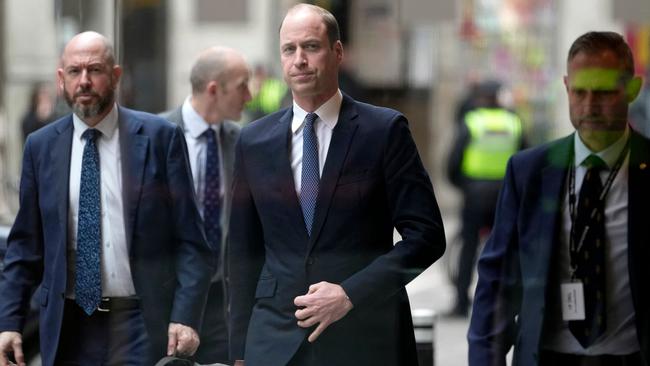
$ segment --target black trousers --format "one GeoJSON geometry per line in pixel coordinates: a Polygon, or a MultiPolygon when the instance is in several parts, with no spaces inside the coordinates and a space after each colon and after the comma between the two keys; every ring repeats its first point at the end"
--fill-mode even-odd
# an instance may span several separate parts
{"type": "Polygon", "coordinates": [[[468,291],[473,275],[476,262],[477,250],[480,243],[480,232],[482,228],[491,228],[494,220],[494,215],[498,197],[501,181],[479,181],[475,182],[468,182],[463,189],[464,197],[464,206],[462,212],[461,234],[462,238],[462,247],[459,258],[458,267],[458,277],[455,284],[457,297],[456,308],[464,311],[468,309],[469,305],[468,291]]]}
{"type": "Polygon", "coordinates": [[[96,311],[89,316],[72,300],[66,300],[65,304],[61,335],[55,365],[60,366],[152,366],[157,360],[150,360],[151,348],[141,311],[140,309],[123,309],[115,311],[105,312],[96,311]]]}
{"type": "Polygon", "coordinates": [[[224,291],[224,281],[217,281],[212,283],[210,287],[201,330],[200,333],[200,345],[194,357],[195,361],[201,364],[211,364],[215,363],[232,364],[229,358],[228,350],[229,346],[227,322],[226,321],[226,301],[224,291]]]}

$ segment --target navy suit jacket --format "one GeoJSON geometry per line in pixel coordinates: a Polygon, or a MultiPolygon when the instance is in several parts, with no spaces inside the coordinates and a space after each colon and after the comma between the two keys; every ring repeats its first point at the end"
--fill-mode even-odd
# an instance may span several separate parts
{"type": "MultiPolygon", "coordinates": [[[[469,333],[469,365],[474,366],[505,365],[506,352],[514,345],[513,365],[537,365],[545,323],[546,303],[549,290],[558,288],[559,284],[551,283],[549,270],[557,247],[561,216],[561,203],[564,196],[568,170],[573,154],[573,134],[554,142],[519,153],[510,159],[498,204],[494,228],[479,261],[478,269],[479,275],[469,333]]],[[[629,278],[636,319],[636,327],[642,354],[647,363],[650,347],[650,297],[646,282],[650,275],[650,245],[647,214],[650,203],[650,141],[632,130],[629,165],[628,236],[629,278]]]]}
{"type": "Polygon", "coordinates": [[[266,365],[286,365],[311,330],[300,328],[295,317],[294,297],[307,293],[309,285],[324,281],[341,285],[355,307],[345,317],[329,326],[314,343],[317,365],[356,365],[360,364],[411,365],[417,363],[414,336],[408,298],[404,286],[442,255],[446,246],[442,222],[428,174],[423,167],[404,116],[395,111],[357,102],[344,95],[338,122],[333,133],[321,179],[311,237],[307,234],[290,164],[292,108],[286,109],[249,124],[242,130],[236,151],[229,259],[230,269],[231,359],[245,359],[247,366],[266,365]],[[393,227],[401,233],[403,239],[393,247],[393,227]]]}
{"type": "MultiPolygon", "coordinates": [[[[151,361],[166,355],[167,329],[169,322],[177,322],[199,329],[206,294],[212,269],[206,260],[208,251],[201,220],[196,206],[183,132],[180,128],[156,116],[119,107],[119,135],[121,150],[124,217],[131,270],[136,292],[140,298],[142,311],[152,347],[151,361]]],[[[5,257],[4,278],[0,286],[0,330],[21,331],[25,322],[31,291],[42,281],[40,317],[40,340],[43,365],[53,365],[61,330],[66,291],[70,155],[73,131],[72,115],[68,115],[28,136],[25,147],[20,188],[20,208],[8,239],[8,249],[5,257]]]]}

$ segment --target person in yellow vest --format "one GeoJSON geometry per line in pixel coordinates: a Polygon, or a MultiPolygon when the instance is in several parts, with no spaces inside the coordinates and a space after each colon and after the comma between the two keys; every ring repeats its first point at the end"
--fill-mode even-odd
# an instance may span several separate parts
{"type": "Polygon", "coordinates": [[[481,230],[491,227],[499,191],[505,172],[508,159],[525,145],[521,120],[516,114],[500,106],[498,95],[500,84],[494,81],[485,81],[478,86],[474,109],[467,112],[459,125],[456,140],[449,159],[448,174],[451,182],[463,191],[464,201],[461,217],[461,232],[462,246],[457,264],[458,272],[454,279],[456,291],[456,301],[450,315],[463,317],[467,316],[469,307],[468,289],[472,279],[481,230]]]}
{"type": "Polygon", "coordinates": [[[247,103],[245,107],[251,121],[256,120],[269,114],[277,111],[282,108],[287,107],[290,103],[290,97],[288,94],[288,87],[283,80],[272,77],[263,65],[256,65],[254,72],[252,84],[253,98],[247,103]]]}

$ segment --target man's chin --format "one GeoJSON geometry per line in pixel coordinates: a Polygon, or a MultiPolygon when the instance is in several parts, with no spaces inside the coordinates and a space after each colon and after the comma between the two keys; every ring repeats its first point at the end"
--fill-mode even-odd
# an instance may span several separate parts
{"type": "Polygon", "coordinates": [[[79,117],[84,118],[91,118],[96,116],[99,115],[99,109],[97,105],[89,105],[91,106],[85,105],[75,104],[73,109],[76,115],[77,114],[79,117]]]}

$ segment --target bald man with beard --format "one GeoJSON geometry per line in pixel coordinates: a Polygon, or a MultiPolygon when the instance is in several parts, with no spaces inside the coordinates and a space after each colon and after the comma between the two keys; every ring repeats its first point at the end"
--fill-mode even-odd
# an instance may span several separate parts
{"type": "Polygon", "coordinates": [[[42,282],[40,297],[40,344],[43,365],[151,365],[164,355],[191,356],[199,345],[198,329],[204,307],[211,271],[203,227],[194,197],[186,145],[180,128],[156,116],[124,108],[116,105],[115,92],[123,69],[115,63],[112,45],[102,34],[85,32],[74,36],[64,48],[58,72],[58,86],[74,112],[29,135],[25,144],[20,189],[20,208],[9,236],[0,294],[0,365],[6,365],[11,352],[19,365],[25,365],[21,344],[21,334],[32,290],[42,282]]]}

